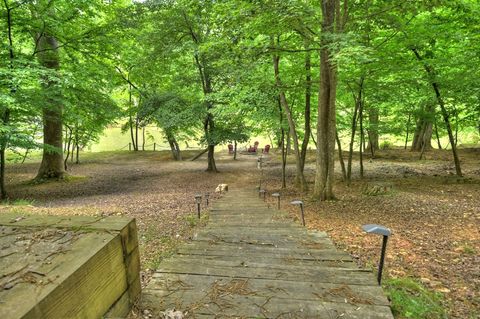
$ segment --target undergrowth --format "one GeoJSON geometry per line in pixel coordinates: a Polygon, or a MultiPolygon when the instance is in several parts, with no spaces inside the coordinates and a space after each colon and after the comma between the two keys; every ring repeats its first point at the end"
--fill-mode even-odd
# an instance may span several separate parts
{"type": "Polygon", "coordinates": [[[440,319],[447,318],[446,312],[443,306],[444,300],[443,295],[440,293],[430,291],[420,283],[410,278],[398,278],[394,279],[388,279],[384,281],[384,287],[391,301],[391,305],[393,313],[396,319],[410,318],[417,319],[440,319]]]}

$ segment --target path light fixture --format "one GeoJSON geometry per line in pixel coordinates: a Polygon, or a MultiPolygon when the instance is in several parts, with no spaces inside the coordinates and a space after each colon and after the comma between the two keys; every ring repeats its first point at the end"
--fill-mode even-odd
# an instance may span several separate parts
{"type": "Polygon", "coordinates": [[[201,194],[197,194],[195,195],[195,199],[197,206],[197,211],[198,217],[200,220],[200,207],[202,199],[202,195],[201,194]]]}
{"type": "Polygon", "coordinates": [[[259,189],[262,189],[263,172],[263,157],[264,156],[260,155],[257,160],[257,168],[260,169],[261,174],[259,184],[259,189]]]}
{"type": "Polygon", "coordinates": [[[306,224],[305,225],[304,210],[304,205],[303,201],[297,200],[295,200],[291,202],[292,205],[296,205],[300,206],[301,212],[302,221],[302,225],[305,226],[306,224]]]}
{"type": "Polygon", "coordinates": [[[259,191],[259,197],[261,197],[263,193],[263,198],[264,202],[266,199],[266,190],[262,189],[260,190],[259,191]]]}
{"type": "Polygon", "coordinates": [[[271,195],[272,197],[276,197],[278,201],[278,205],[277,206],[279,210],[280,208],[280,197],[281,197],[280,193],[272,193],[271,195]]]}
{"type": "Polygon", "coordinates": [[[386,250],[388,238],[391,234],[391,230],[381,225],[372,224],[362,225],[362,229],[367,233],[382,235],[383,237],[382,247],[380,260],[377,278],[378,284],[381,285],[382,275],[383,269],[386,250]]]}
{"type": "Polygon", "coordinates": [[[204,194],[206,201],[206,205],[208,208],[209,204],[209,198],[210,194],[209,193],[205,193],[205,196],[204,194]]]}
{"type": "Polygon", "coordinates": [[[263,155],[260,155],[257,160],[257,167],[258,169],[262,169],[263,167],[263,155]]]}

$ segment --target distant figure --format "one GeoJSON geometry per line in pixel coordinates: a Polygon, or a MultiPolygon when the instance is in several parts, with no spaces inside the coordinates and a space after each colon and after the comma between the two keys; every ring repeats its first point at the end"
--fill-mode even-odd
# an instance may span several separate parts
{"type": "Polygon", "coordinates": [[[256,153],[258,148],[259,142],[257,141],[255,142],[253,148],[251,145],[248,149],[248,152],[251,153],[256,153]]]}
{"type": "Polygon", "coordinates": [[[271,146],[267,144],[264,149],[263,153],[265,154],[269,154],[269,151],[271,146]]]}
{"type": "Polygon", "coordinates": [[[228,146],[229,154],[233,154],[234,152],[234,146],[232,144],[228,144],[228,146]]]}

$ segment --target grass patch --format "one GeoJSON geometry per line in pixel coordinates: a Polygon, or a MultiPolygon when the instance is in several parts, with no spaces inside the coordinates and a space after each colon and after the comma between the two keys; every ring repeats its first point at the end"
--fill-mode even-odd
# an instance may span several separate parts
{"type": "Polygon", "coordinates": [[[12,200],[7,200],[3,202],[3,204],[11,206],[30,206],[34,204],[34,200],[22,199],[18,199],[11,201],[12,200]]]}
{"type": "Polygon", "coordinates": [[[77,176],[65,174],[62,178],[42,179],[44,178],[38,179],[36,178],[32,180],[28,181],[25,182],[25,185],[33,186],[54,183],[71,183],[80,182],[85,180],[89,178],[86,176],[77,176]]]}
{"type": "Polygon", "coordinates": [[[406,318],[425,319],[440,319],[447,318],[446,312],[443,306],[444,299],[442,293],[433,292],[429,290],[420,283],[410,278],[399,278],[395,279],[389,279],[384,282],[385,289],[392,303],[392,310],[395,318],[400,319],[406,318]]]}
{"type": "MultiPolygon", "coordinates": [[[[176,253],[178,246],[185,241],[181,237],[177,238],[169,236],[164,236],[158,237],[155,227],[152,226],[147,228],[144,234],[142,235],[141,240],[145,245],[155,245],[157,248],[154,256],[146,261],[146,268],[151,269],[158,269],[163,260],[172,256],[176,253]]],[[[191,232],[194,228],[206,226],[209,216],[206,212],[202,212],[200,220],[197,216],[197,212],[181,217],[190,228],[187,232],[191,232]]]]}
{"type": "Polygon", "coordinates": [[[477,253],[476,248],[471,245],[468,243],[467,243],[463,245],[462,248],[463,253],[469,255],[476,255],[477,253]]]}
{"type": "Polygon", "coordinates": [[[184,220],[185,220],[189,227],[193,228],[197,226],[205,226],[208,220],[209,216],[207,213],[203,212],[202,211],[200,219],[198,218],[197,213],[193,213],[189,215],[184,216],[184,220]]]}
{"type": "Polygon", "coordinates": [[[162,249],[158,251],[158,252],[153,259],[148,262],[147,261],[146,267],[150,269],[158,269],[161,262],[161,261],[174,255],[179,244],[177,240],[168,236],[164,236],[160,238],[160,241],[162,249]]]}

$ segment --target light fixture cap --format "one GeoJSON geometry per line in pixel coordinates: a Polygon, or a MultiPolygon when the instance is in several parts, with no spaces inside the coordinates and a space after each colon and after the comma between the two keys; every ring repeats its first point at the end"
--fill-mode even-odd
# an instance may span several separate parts
{"type": "Polygon", "coordinates": [[[375,224],[365,224],[367,225],[363,225],[362,228],[366,233],[379,234],[377,235],[390,236],[391,234],[391,230],[388,228],[384,226],[375,224]]]}
{"type": "Polygon", "coordinates": [[[201,194],[197,194],[196,193],[195,198],[196,203],[200,203],[202,198],[202,195],[201,194]]]}

